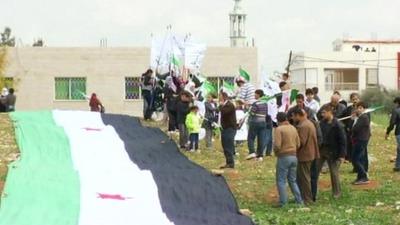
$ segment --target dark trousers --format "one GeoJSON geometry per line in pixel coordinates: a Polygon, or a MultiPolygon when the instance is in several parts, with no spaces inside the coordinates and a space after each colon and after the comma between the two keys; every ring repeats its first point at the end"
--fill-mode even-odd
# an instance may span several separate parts
{"type": "Polygon", "coordinates": [[[316,159],[312,162],[311,169],[311,175],[310,173],[311,179],[311,188],[313,200],[315,203],[317,196],[318,189],[318,185],[319,173],[317,163],[318,165],[318,159],[316,159]]]}
{"type": "MultiPolygon", "coordinates": [[[[320,159],[317,160],[317,183],[318,181],[319,175],[322,169],[324,163],[327,162],[329,167],[330,176],[332,188],[332,192],[334,196],[338,196],[341,194],[341,190],[339,172],[340,167],[341,163],[339,160],[330,153],[329,149],[322,148],[320,152],[320,159]]],[[[317,192],[318,191],[315,191],[315,197],[317,192]]]]}
{"type": "Polygon", "coordinates": [[[179,134],[179,144],[181,148],[185,148],[188,141],[188,135],[187,130],[185,124],[178,124],[179,134]]]}
{"type": "Polygon", "coordinates": [[[267,137],[267,133],[266,122],[250,122],[249,124],[248,137],[248,144],[249,154],[251,154],[255,153],[255,140],[257,137],[257,157],[263,157],[264,153],[264,150],[266,146],[267,137]]]}
{"type": "Polygon", "coordinates": [[[313,198],[311,188],[311,169],[312,161],[308,161],[310,162],[298,162],[297,177],[297,182],[298,184],[305,204],[309,204],[313,202],[313,198]]]}
{"type": "Polygon", "coordinates": [[[270,155],[272,154],[273,146],[273,137],[272,132],[273,134],[273,128],[271,127],[267,127],[266,134],[266,155],[270,155]]]}
{"type": "Polygon", "coordinates": [[[144,119],[151,119],[151,118],[153,111],[153,96],[151,91],[147,90],[143,90],[142,92],[143,102],[143,113],[144,119]]]}
{"type": "Polygon", "coordinates": [[[168,131],[175,131],[177,127],[177,115],[176,111],[168,110],[168,131]]]}
{"type": "Polygon", "coordinates": [[[236,129],[232,128],[226,128],[221,131],[221,141],[224,153],[226,160],[226,164],[233,167],[234,165],[235,144],[234,138],[236,134],[236,129]]]}
{"type": "Polygon", "coordinates": [[[190,149],[198,150],[199,137],[199,133],[192,133],[189,135],[190,141],[190,149]]]}
{"type": "Polygon", "coordinates": [[[369,162],[364,161],[366,160],[365,159],[367,152],[368,141],[360,141],[358,140],[354,143],[353,148],[353,156],[352,161],[353,165],[356,170],[357,174],[357,180],[366,179],[368,178],[367,173],[368,166],[367,168],[365,164],[369,162]]]}

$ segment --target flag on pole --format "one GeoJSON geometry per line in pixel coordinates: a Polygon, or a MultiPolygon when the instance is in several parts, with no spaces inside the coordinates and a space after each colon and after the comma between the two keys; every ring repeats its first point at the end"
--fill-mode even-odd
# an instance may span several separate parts
{"type": "Polygon", "coordinates": [[[203,83],[201,88],[202,90],[206,95],[211,94],[216,94],[217,92],[217,90],[215,86],[210,82],[206,80],[203,83]]]}
{"type": "Polygon", "coordinates": [[[222,91],[228,94],[228,96],[233,96],[235,91],[235,89],[234,84],[230,83],[226,81],[223,81],[222,88],[221,86],[220,91],[222,91]]]}
{"type": "Polygon", "coordinates": [[[292,89],[290,92],[290,104],[294,102],[295,101],[297,96],[299,92],[300,91],[296,89],[292,89]]]}
{"type": "MultiPolygon", "coordinates": [[[[370,113],[380,110],[384,109],[386,107],[384,106],[376,106],[378,107],[373,107],[365,110],[363,114],[370,113]]],[[[346,120],[352,118],[352,116],[346,116],[348,117],[344,117],[337,119],[340,121],[346,120]]]]}
{"type": "Polygon", "coordinates": [[[181,63],[179,59],[174,55],[172,57],[171,63],[175,66],[180,67],[181,63]]]}
{"type": "Polygon", "coordinates": [[[239,68],[239,72],[240,76],[246,80],[248,83],[250,80],[250,76],[248,72],[241,68],[239,68]]]}

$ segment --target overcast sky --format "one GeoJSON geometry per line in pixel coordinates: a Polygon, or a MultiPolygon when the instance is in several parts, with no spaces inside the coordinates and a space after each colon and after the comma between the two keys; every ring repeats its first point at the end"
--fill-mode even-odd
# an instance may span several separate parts
{"type": "MultiPolygon", "coordinates": [[[[229,21],[228,14],[233,8],[234,0],[69,0],[2,0],[2,9],[0,15],[0,29],[6,26],[11,26],[14,34],[24,45],[33,43],[33,38],[42,37],[47,46],[98,46],[100,38],[107,37],[109,46],[150,46],[150,34],[163,37],[167,25],[172,24],[174,31],[182,34],[191,33],[193,38],[210,46],[229,46],[229,21]]],[[[275,70],[282,71],[286,64],[289,51],[330,51],[332,41],[346,34],[350,37],[363,39],[371,37],[371,33],[376,33],[379,38],[400,38],[400,0],[283,0],[243,0],[243,9],[248,13],[247,34],[249,38],[254,37],[259,51],[259,60],[260,68],[271,74],[275,70]]]]}

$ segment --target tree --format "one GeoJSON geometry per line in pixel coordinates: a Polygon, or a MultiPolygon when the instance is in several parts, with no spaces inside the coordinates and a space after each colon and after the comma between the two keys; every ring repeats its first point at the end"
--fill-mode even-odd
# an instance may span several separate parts
{"type": "Polygon", "coordinates": [[[1,37],[0,44],[0,46],[4,46],[15,47],[15,37],[11,37],[11,28],[7,27],[6,26],[3,33],[0,33],[1,37]]]}

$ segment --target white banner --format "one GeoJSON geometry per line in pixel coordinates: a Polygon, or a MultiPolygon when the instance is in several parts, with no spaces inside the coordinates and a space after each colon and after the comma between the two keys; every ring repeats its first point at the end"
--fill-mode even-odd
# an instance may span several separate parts
{"type": "Polygon", "coordinates": [[[185,48],[185,67],[193,72],[197,72],[200,71],[201,66],[205,55],[206,49],[207,49],[205,44],[200,44],[191,42],[187,42],[185,48]]]}

